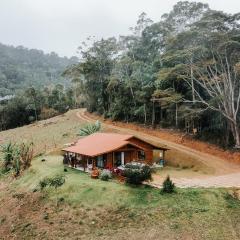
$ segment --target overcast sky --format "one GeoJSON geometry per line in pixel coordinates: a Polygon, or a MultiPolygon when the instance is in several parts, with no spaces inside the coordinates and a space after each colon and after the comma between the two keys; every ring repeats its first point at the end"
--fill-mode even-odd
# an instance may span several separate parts
{"type": "MultiPolygon", "coordinates": [[[[155,21],[159,21],[162,14],[170,11],[172,7],[177,1],[175,0],[0,0],[0,42],[6,44],[17,46],[22,45],[29,48],[35,48],[43,50],[46,52],[56,51],[60,56],[69,56],[76,55],[76,50],[79,45],[83,41],[89,36],[96,36],[96,38],[115,36],[127,34],[130,27],[135,25],[138,15],[143,12],[147,13],[148,17],[155,21]]],[[[205,0],[201,2],[209,3],[211,9],[221,10],[231,13],[235,13],[240,12],[240,0],[205,0]]]]}

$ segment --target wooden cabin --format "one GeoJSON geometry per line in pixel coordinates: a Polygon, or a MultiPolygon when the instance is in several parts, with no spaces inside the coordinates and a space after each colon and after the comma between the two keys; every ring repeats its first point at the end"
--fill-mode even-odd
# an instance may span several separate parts
{"type": "Polygon", "coordinates": [[[153,151],[158,149],[159,153],[159,161],[164,159],[165,153],[168,149],[164,147],[160,147],[132,135],[127,135],[111,133],[94,133],[94,134],[81,138],[70,146],[66,148],[62,149],[64,153],[64,158],[65,164],[69,164],[73,167],[81,169],[85,171],[90,171],[96,167],[98,168],[111,170],[118,167],[123,166],[127,163],[134,161],[144,163],[151,165],[153,164],[153,151]]]}

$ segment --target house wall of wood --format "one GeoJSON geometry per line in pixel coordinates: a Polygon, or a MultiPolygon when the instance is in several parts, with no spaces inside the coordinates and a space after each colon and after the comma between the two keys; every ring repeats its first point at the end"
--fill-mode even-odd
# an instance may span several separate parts
{"type": "Polygon", "coordinates": [[[107,154],[107,160],[104,167],[110,169],[112,169],[115,165],[116,161],[115,157],[115,153],[119,153],[124,152],[124,162],[125,164],[130,162],[135,161],[146,163],[151,165],[153,162],[153,150],[151,145],[140,143],[136,141],[134,144],[138,144],[140,147],[144,148],[145,156],[145,160],[143,160],[139,159],[139,157],[138,152],[142,150],[142,149],[135,147],[131,145],[128,145],[113,152],[107,154]],[[141,144],[142,146],[139,145],[141,144]]]}
{"type": "MultiPolygon", "coordinates": [[[[154,150],[153,146],[143,141],[141,141],[141,140],[134,137],[128,140],[128,141],[144,149],[145,155],[145,163],[150,164],[150,165],[153,164],[153,148],[154,150]]],[[[138,152],[135,152],[135,158],[138,159],[138,152]]]]}
{"type": "Polygon", "coordinates": [[[105,168],[110,169],[114,168],[113,167],[113,152],[109,153],[107,155],[107,161],[105,165],[105,168]]]}
{"type": "Polygon", "coordinates": [[[130,148],[126,147],[118,149],[114,152],[108,153],[107,156],[107,160],[105,164],[105,168],[111,169],[112,167],[113,169],[116,160],[114,156],[115,153],[119,153],[124,152],[124,160],[125,164],[130,162],[134,160],[137,160],[137,147],[136,149],[132,147],[130,148]]]}

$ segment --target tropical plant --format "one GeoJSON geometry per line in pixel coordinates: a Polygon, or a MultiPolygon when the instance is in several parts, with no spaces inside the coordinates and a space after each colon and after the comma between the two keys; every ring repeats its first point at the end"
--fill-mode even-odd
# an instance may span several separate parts
{"type": "Polygon", "coordinates": [[[8,143],[4,145],[1,145],[1,151],[3,155],[3,163],[4,171],[6,171],[6,172],[10,170],[12,166],[15,156],[15,144],[14,144],[11,142],[8,143]]]}
{"type": "Polygon", "coordinates": [[[97,120],[95,123],[92,123],[88,124],[82,128],[80,130],[79,135],[82,136],[87,136],[92,134],[101,130],[101,125],[100,121],[97,120]]]}
{"type": "Polygon", "coordinates": [[[19,175],[21,170],[25,170],[31,166],[31,162],[33,158],[33,144],[23,143],[18,144],[10,142],[5,145],[2,145],[1,147],[3,155],[3,162],[4,172],[8,172],[11,169],[13,169],[15,173],[15,177],[19,175]]]}

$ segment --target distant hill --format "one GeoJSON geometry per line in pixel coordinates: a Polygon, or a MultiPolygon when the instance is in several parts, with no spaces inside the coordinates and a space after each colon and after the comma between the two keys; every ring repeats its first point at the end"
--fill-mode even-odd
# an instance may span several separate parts
{"type": "Polygon", "coordinates": [[[32,49],[28,49],[22,46],[14,47],[5,45],[0,43],[0,96],[11,95],[17,90],[25,88],[29,86],[40,87],[57,83],[66,84],[69,82],[61,76],[61,74],[67,66],[77,62],[77,58],[75,57],[70,58],[64,57],[59,57],[56,53],[44,54],[44,52],[40,50],[32,49]]]}

